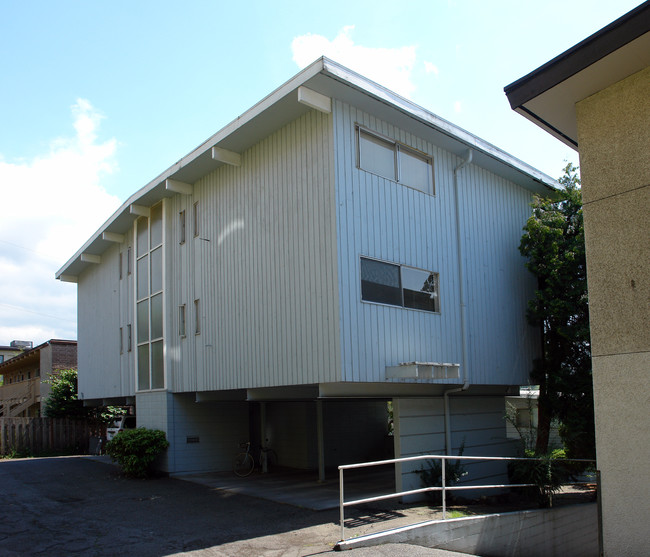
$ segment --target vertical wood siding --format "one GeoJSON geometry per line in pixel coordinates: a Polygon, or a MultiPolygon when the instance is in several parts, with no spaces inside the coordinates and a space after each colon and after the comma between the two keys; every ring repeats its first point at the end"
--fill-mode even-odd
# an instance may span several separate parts
{"type": "Polygon", "coordinates": [[[167,300],[167,359],[172,389],[177,392],[213,390],[315,383],[336,380],[340,363],[337,356],[339,341],[337,291],[337,271],[331,121],[329,116],[312,110],[243,153],[241,167],[224,165],[195,184],[193,196],[175,195],[167,205],[167,300]],[[188,335],[185,339],[178,336],[178,307],[186,303],[188,335]],[[187,216],[187,242],[179,245],[178,212],[184,209],[187,216]],[[199,202],[200,233],[198,238],[192,237],[192,205],[199,202]],[[201,333],[194,335],[194,299],[200,299],[201,333]]]}
{"type": "Polygon", "coordinates": [[[134,394],[134,351],[128,353],[127,338],[127,326],[130,322],[133,327],[133,338],[135,347],[135,326],[132,317],[133,274],[127,275],[126,249],[127,243],[123,246],[115,245],[108,249],[102,256],[100,265],[90,265],[78,278],[78,365],[79,373],[78,384],[79,392],[85,399],[130,396],[134,394]],[[119,252],[123,251],[123,279],[119,279],[119,252]],[[120,355],[119,328],[123,328],[124,353],[120,355]]]}
{"type": "MultiPolygon", "coordinates": [[[[453,181],[453,170],[462,160],[422,138],[412,135],[355,108],[338,101],[334,103],[334,128],[339,284],[340,297],[342,377],[344,381],[384,381],[385,366],[410,361],[461,362],[461,331],[453,181]],[[440,314],[361,302],[359,258],[363,255],[440,273],[440,314]],[[355,123],[432,155],[434,162],[435,196],[431,196],[357,168],[355,123]]],[[[472,165],[459,172],[459,194],[461,206],[461,223],[468,311],[468,372],[471,383],[500,384],[526,384],[535,345],[534,333],[525,323],[526,300],[532,295],[533,283],[517,250],[523,226],[529,214],[530,192],[472,165]]]]}

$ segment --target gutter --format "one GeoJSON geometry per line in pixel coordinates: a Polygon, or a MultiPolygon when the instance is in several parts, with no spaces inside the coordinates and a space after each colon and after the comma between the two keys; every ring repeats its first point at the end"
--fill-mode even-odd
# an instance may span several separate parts
{"type": "Polygon", "coordinates": [[[461,343],[462,351],[461,364],[462,374],[464,381],[461,387],[453,388],[445,391],[443,396],[444,406],[445,436],[445,451],[447,455],[451,455],[451,432],[449,399],[449,395],[467,390],[470,385],[468,378],[467,367],[467,340],[466,307],[464,281],[464,267],[463,263],[458,186],[458,172],[473,161],[473,153],[472,149],[468,149],[465,159],[454,169],[453,173],[454,195],[455,215],[456,225],[456,246],[458,267],[461,331],[461,343]]]}

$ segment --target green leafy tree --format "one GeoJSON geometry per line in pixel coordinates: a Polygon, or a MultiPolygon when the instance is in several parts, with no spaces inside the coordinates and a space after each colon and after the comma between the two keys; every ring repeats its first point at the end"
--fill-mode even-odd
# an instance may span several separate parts
{"type": "Polygon", "coordinates": [[[569,458],[593,458],[595,450],[590,342],[584,234],[580,181],[576,167],[568,163],[559,182],[563,187],[555,199],[536,197],[533,203],[533,214],[527,221],[519,250],[528,259],[527,268],[537,277],[538,285],[534,299],[529,302],[527,316],[530,323],[540,327],[542,350],[541,357],[535,361],[531,375],[532,382],[541,386],[538,405],[538,429],[535,451],[539,456],[548,452],[550,426],[553,418],[558,418],[563,425],[560,430],[569,458]]]}
{"type": "Polygon", "coordinates": [[[73,369],[64,369],[55,374],[50,375],[50,378],[46,381],[51,387],[50,393],[46,401],[44,411],[44,416],[52,418],[81,418],[85,416],[86,412],[81,401],[78,400],[77,393],[77,370],[73,369]]]}

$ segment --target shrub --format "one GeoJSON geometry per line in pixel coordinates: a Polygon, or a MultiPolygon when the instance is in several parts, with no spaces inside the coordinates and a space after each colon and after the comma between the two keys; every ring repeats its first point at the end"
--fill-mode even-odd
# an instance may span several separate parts
{"type": "Polygon", "coordinates": [[[522,460],[512,461],[508,466],[509,481],[514,484],[534,484],[534,487],[526,488],[521,488],[520,493],[529,498],[537,498],[540,508],[552,507],[552,495],[559,490],[563,485],[569,481],[571,474],[570,466],[564,461],[566,452],[562,449],[554,450],[544,455],[538,455],[530,449],[525,451],[525,457],[530,458],[536,458],[540,460],[522,460]]]}
{"type": "Polygon", "coordinates": [[[143,428],[124,430],[117,434],[111,441],[107,443],[105,451],[113,460],[118,462],[124,474],[130,477],[142,478],[148,476],[149,468],[153,462],[169,445],[164,432],[159,430],[152,430],[143,428]]]}
{"type": "MultiPolygon", "coordinates": [[[[428,465],[428,468],[423,468],[415,472],[420,475],[421,481],[424,487],[442,487],[442,463],[445,461],[441,460],[435,460],[428,465]]],[[[447,459],[445,469],[445,487],[453,485],[459,482],[461,478],[467,475],[466,469],[459,459],[453,463],[447,459]]],[[[441,492],[431,492],[431,496],[435,504],[440,504],[441,500],[441,492]]],[[[464,449],[464,440],[460,447],[458,456],[462,456],[464,449]]]]}

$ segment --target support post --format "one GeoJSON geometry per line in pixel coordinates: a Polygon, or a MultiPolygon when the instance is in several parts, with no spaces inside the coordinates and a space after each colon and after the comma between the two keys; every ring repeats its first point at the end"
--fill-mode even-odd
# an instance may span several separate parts
{"type": "Polygon", "coordinates": [[[317,432],[318,454],[318,465],[319,475],[318,482],[325,482],[325,466],[324,462],[325,458],[324,449],[324,435],[323,404],[322,400],[316,400],[317,420],[317,432]]]}

